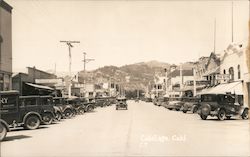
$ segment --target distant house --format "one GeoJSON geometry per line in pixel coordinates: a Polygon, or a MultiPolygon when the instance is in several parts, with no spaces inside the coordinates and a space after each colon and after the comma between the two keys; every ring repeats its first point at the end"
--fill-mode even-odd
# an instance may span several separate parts
{"type": "Polygon", "coordinates": [[[184,70],[174,69],[176,70],[171,70],[173,71],[169,73],[167,77],[168,78],[167,83],[167,95],[170,97],[178,97],[182,96],[182,89],[185,82],[192,81],[194,78],[193,74],[193,70],[192,69],[188,70],[184,70]]]}
{"type": "Polygon", "coordinates": [[[213,52],[212,52],[209,57],[208,61],[205,67],[205,72],[203,73],[203,77],[208,81],[210,82],[210,86],[214,86],[218,84],[220,82],[216,79],[216,75],[219,74],[220,74],[220,54],[216,54],[213,52]]]}
{"type": "Polygon", "coordinates": [[[48,73],[44,71],[37,69],[34,67],[28,67],[28,73],[18,73],[13,75],[12,78],[12,85],[13,85],[12,89],[17,90],[20,92],[20,95],[45,95],[52,94],[54,91],[54,83],[50,83],[50,81],[44,81],[47,83],[42,83],[38,84],[37,81],[40,80],[56,80],[56,75],[48,73]]]}

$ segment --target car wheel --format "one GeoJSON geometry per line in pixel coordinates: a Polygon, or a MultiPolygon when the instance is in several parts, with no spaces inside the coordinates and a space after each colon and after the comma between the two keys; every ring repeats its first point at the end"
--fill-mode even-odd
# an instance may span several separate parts
{"type": "Polygon", "coordinates": [[[39,127],[41,122],[39,118],[37,118],[39,117],[35,115],[31,115],[27,117],[24,124],[25,129],[33,130],[38,128],[39,127]]]}
{"type": "Polygon", "coordinates": [[[217,116],[219,120],[225,120],[226,116],[225,110],[221,109],[221,111],[220,109],[217,116]]]}
{"type": "Polygon", "coordinates": [[[82,107],[78,109],[79,114],[84,114],[84,108],[82,107]]]}
{"type": "Polygon", "coordinates": [[[46,125],[50,125],[52,123],[53,119],[53,118],[52,114],[48,113],[45,113],[42,118],[43,119],[43,123],[46,125]]]}
{"type": "Polygon", "coordinates": [[[170,110],[172,110],[172,108],[167,108],[170,110]]]}
{"type": "Polygon", "coordinates": [[[182,109],[183,113],[187,113],[187,110],[183,110],[182,109]]]}
{"type": "Polygon", "coordinates": [[[0,123],[0,141],[4,141],[2,140],[6,137],[7,133],[7,129],[4,125],[0,123]]]}
{"type": "Polygon", "coordinates": [[[192,113],[196,113],[198,111],[198,107],[196,106],[195,106],[192,111],[192,113]]]}
{"type": "Polygon", "coordinates": [[[56,115],[56,120],[59,121],[63,118],[62,117],[61,113],[57,112],[56,115]]]}
{"type": "Polygon", "coordinates": [[[202,120],[206,120],[207,119],[207,115],[205,115],[201,114],[200,116],[202,120]]]}
{"type": "Polygon", "coordinates": [[[176,111],[180,111],[180,109],[176,109],[176,111]]]}
{"type": "Polygon", "coordinates": [[[87,111],[90,112],[94,110],[94,107],[92,106],[88,106],[87,111]]]}
{"type": "Polygon", "coordinates": [[[72,117],[73,114],[71,110],[69,109],[68,109],[64,111],[65,118],[69,118],[72,117]]]}
{"type": "Polygon", "coordinates": [[[249,117],[248,113],[248,109],[244,109],[244,110],[241,116],[243,120],[244,119],[248,119],[249,117]]]}

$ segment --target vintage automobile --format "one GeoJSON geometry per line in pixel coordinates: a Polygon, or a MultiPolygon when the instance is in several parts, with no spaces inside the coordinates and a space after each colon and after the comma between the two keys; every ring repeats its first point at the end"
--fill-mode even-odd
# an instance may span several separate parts
{"type": "Polygon", "coordinates": [[[54,115],[54,119],[53,120],[61,121],[60,120],[62,119],[63,115],[63,114],[58,106],[55,106],[53,102],[53,97],[51,96],[40,96],[40,102],[42,106],[46,109],[47,108],[52,111],[54,115]]]}
{"type": "Polygon", "coordinates": [[[126,98],[121,96],[119,97],[117,97],[116,102],[116,110],[120,109],[121,108],[126,109],[127,111],[128,107],[127,102],[126,103],[126,98]]]}
{"type": "Polygon", "coordinates": [[[55,118],[53,105],[52,104],[52,97],[50,96],[20,96],[19,99],[19,104],[24,107],[25,107],[26,110],[31,110],[36,112],[40,114],[42,118],[42,123],[48,125],[52,123],[55,118]]]}
{"type": "Polygon", "coordinates": [[[156,100],[155,105],[158,106],[162,106],[164,101],[164,97],[160,97],[156,98],[156,100]]]}
{"type": "Polygon", "coordinates": [[[6,129],[7,131],[9,126],[10,127],[16,127],[20,126],[30,130],[35,129],[37,129],[43,121],[43,119],[41,115],[41,110],[36,107],[33,107],[33,103],[31,103],[31,102],[35,100],[33,98],[32,101],[30,101],[30,104],[25,104],[21,101],[19,99],[19,92],[17,91],[0,91],[0,109],[1,125],[5,127],[3,131],[1,132],[4,133],[6,129]]]}
{"type": "Polygon", "coordinates": [[[169,101],[167,105],[166,106],[167,109],[171,110],[175,109],[173,110],[179,111],[181,108],[184,102],[183,102],[181,97],[173,97],[169,98],[169,101]]]}
{"type": "Polygon", "coordinates": [[[77,97],[73,97],[71,98],[67,98],[67,104],[72,105],[74,109],[74,113],[79,114],[84,114],[85,110],[85,107],[81,101],[81,99],[77,97]]]}
{"type": "Polygon", "coordinates": [[[82,98],[80,98],[81,103],[84,107],[84,112],[90,112],[94,110],[95,108],[95,104],[94,99],[82,98]]]}
{"type": "Polygon", "coordinates": [[[108,106],[112,106],[110,105],[116,104],[116,98],[114,97],[109,97],[108,100],[108,106]]]}
{"type": "Polygon", "coordinates": [[[72,105],[67,104],[66,99],[68,98],[62,97],[53,97],[53,103],[54,105],[59,107],[62,114],[62,118],[70,118],[74,116],[75,114],[75,110],[72,105]]]}
{"type": "Polygon", "coordinates": [[[189,111],[193,112],[191,113],[195,113],[197,112],[199,107],[200,107],[199,102],[199,98],[197,97],[185,97],[187,98],[183,98],[182,102],[183,100],[184,103],[180,110],[184,111],[183,112],[183,113],[187,113],[189,111]]]}
{"type": "Polygon", "coordinates": [[[208,116],[217,116],[219,120],[229,119],[233,116],[241,116],[242,119],[248,119],[248,112],[249,108],[244,106],[243,103],[240,103],[236,101],[236,99],[237,95],[229,94],[201,94],[200,97],[200,107],[198,111],[199,116],[200,114],[201,119],[206,120],[208,116]]]}
{"type": "Polygon", "coordinates": [[[163,101],[161,105],[166,108],[167,108],[167,106],[169,102],[169,97],[165,96],[163,97],[163,101]]]}
{"type": "Polygon", "coordinates": [[[152,98],[146,97],[145,96],[145,100],[144,98],[145,102],[152,102],[152,98]]]}
{"type": "Polygon", "coordinates": [[[98,106],[101,107],[109,106],[109,97],[106,97],[102,96],[100,97],[96,97],[95,100],[95,104],[98,108],[98,106]]]}

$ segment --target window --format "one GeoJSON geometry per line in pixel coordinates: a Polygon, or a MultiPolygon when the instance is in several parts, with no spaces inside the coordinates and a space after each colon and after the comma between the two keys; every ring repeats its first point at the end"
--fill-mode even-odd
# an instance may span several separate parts
{"type": "Polygon", "coordinates": [[[241,76],[240,65],[237,66],[238,72],[238,79],[241,79],[241,76]]]}
{"type": "Polygon", "coordinates": [[[233,67],[230,67],[229,70],[230,77],[230,81],[234,81],[234,71],[233,67]]]}
{"type": "Polygon", "coordinates": [[[226,74],[226,70],[224,68],[223,73],[224,74],[226,74]]]}
{"type": "Polygon", "coordinates": [[[32,106],[36,105],[36,99],[34,98],[28,98],[24,99],[24,102],[25,106],[28,106],[32,105],[32,106]]]}

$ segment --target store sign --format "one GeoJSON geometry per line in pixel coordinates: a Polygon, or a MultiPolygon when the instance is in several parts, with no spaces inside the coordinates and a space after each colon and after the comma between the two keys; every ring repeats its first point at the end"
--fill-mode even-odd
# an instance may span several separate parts
{"type": "Polygon", "coordinates": [[[61,84],[63,82],[62,79],[35,79],[35,83],[42,84],[61,84]]]}
{"type": "Polygon", "coordinates": [[[228,74],[217,74],[216,76],[216,80],[230,80],[230,75],[228,74]]]}

